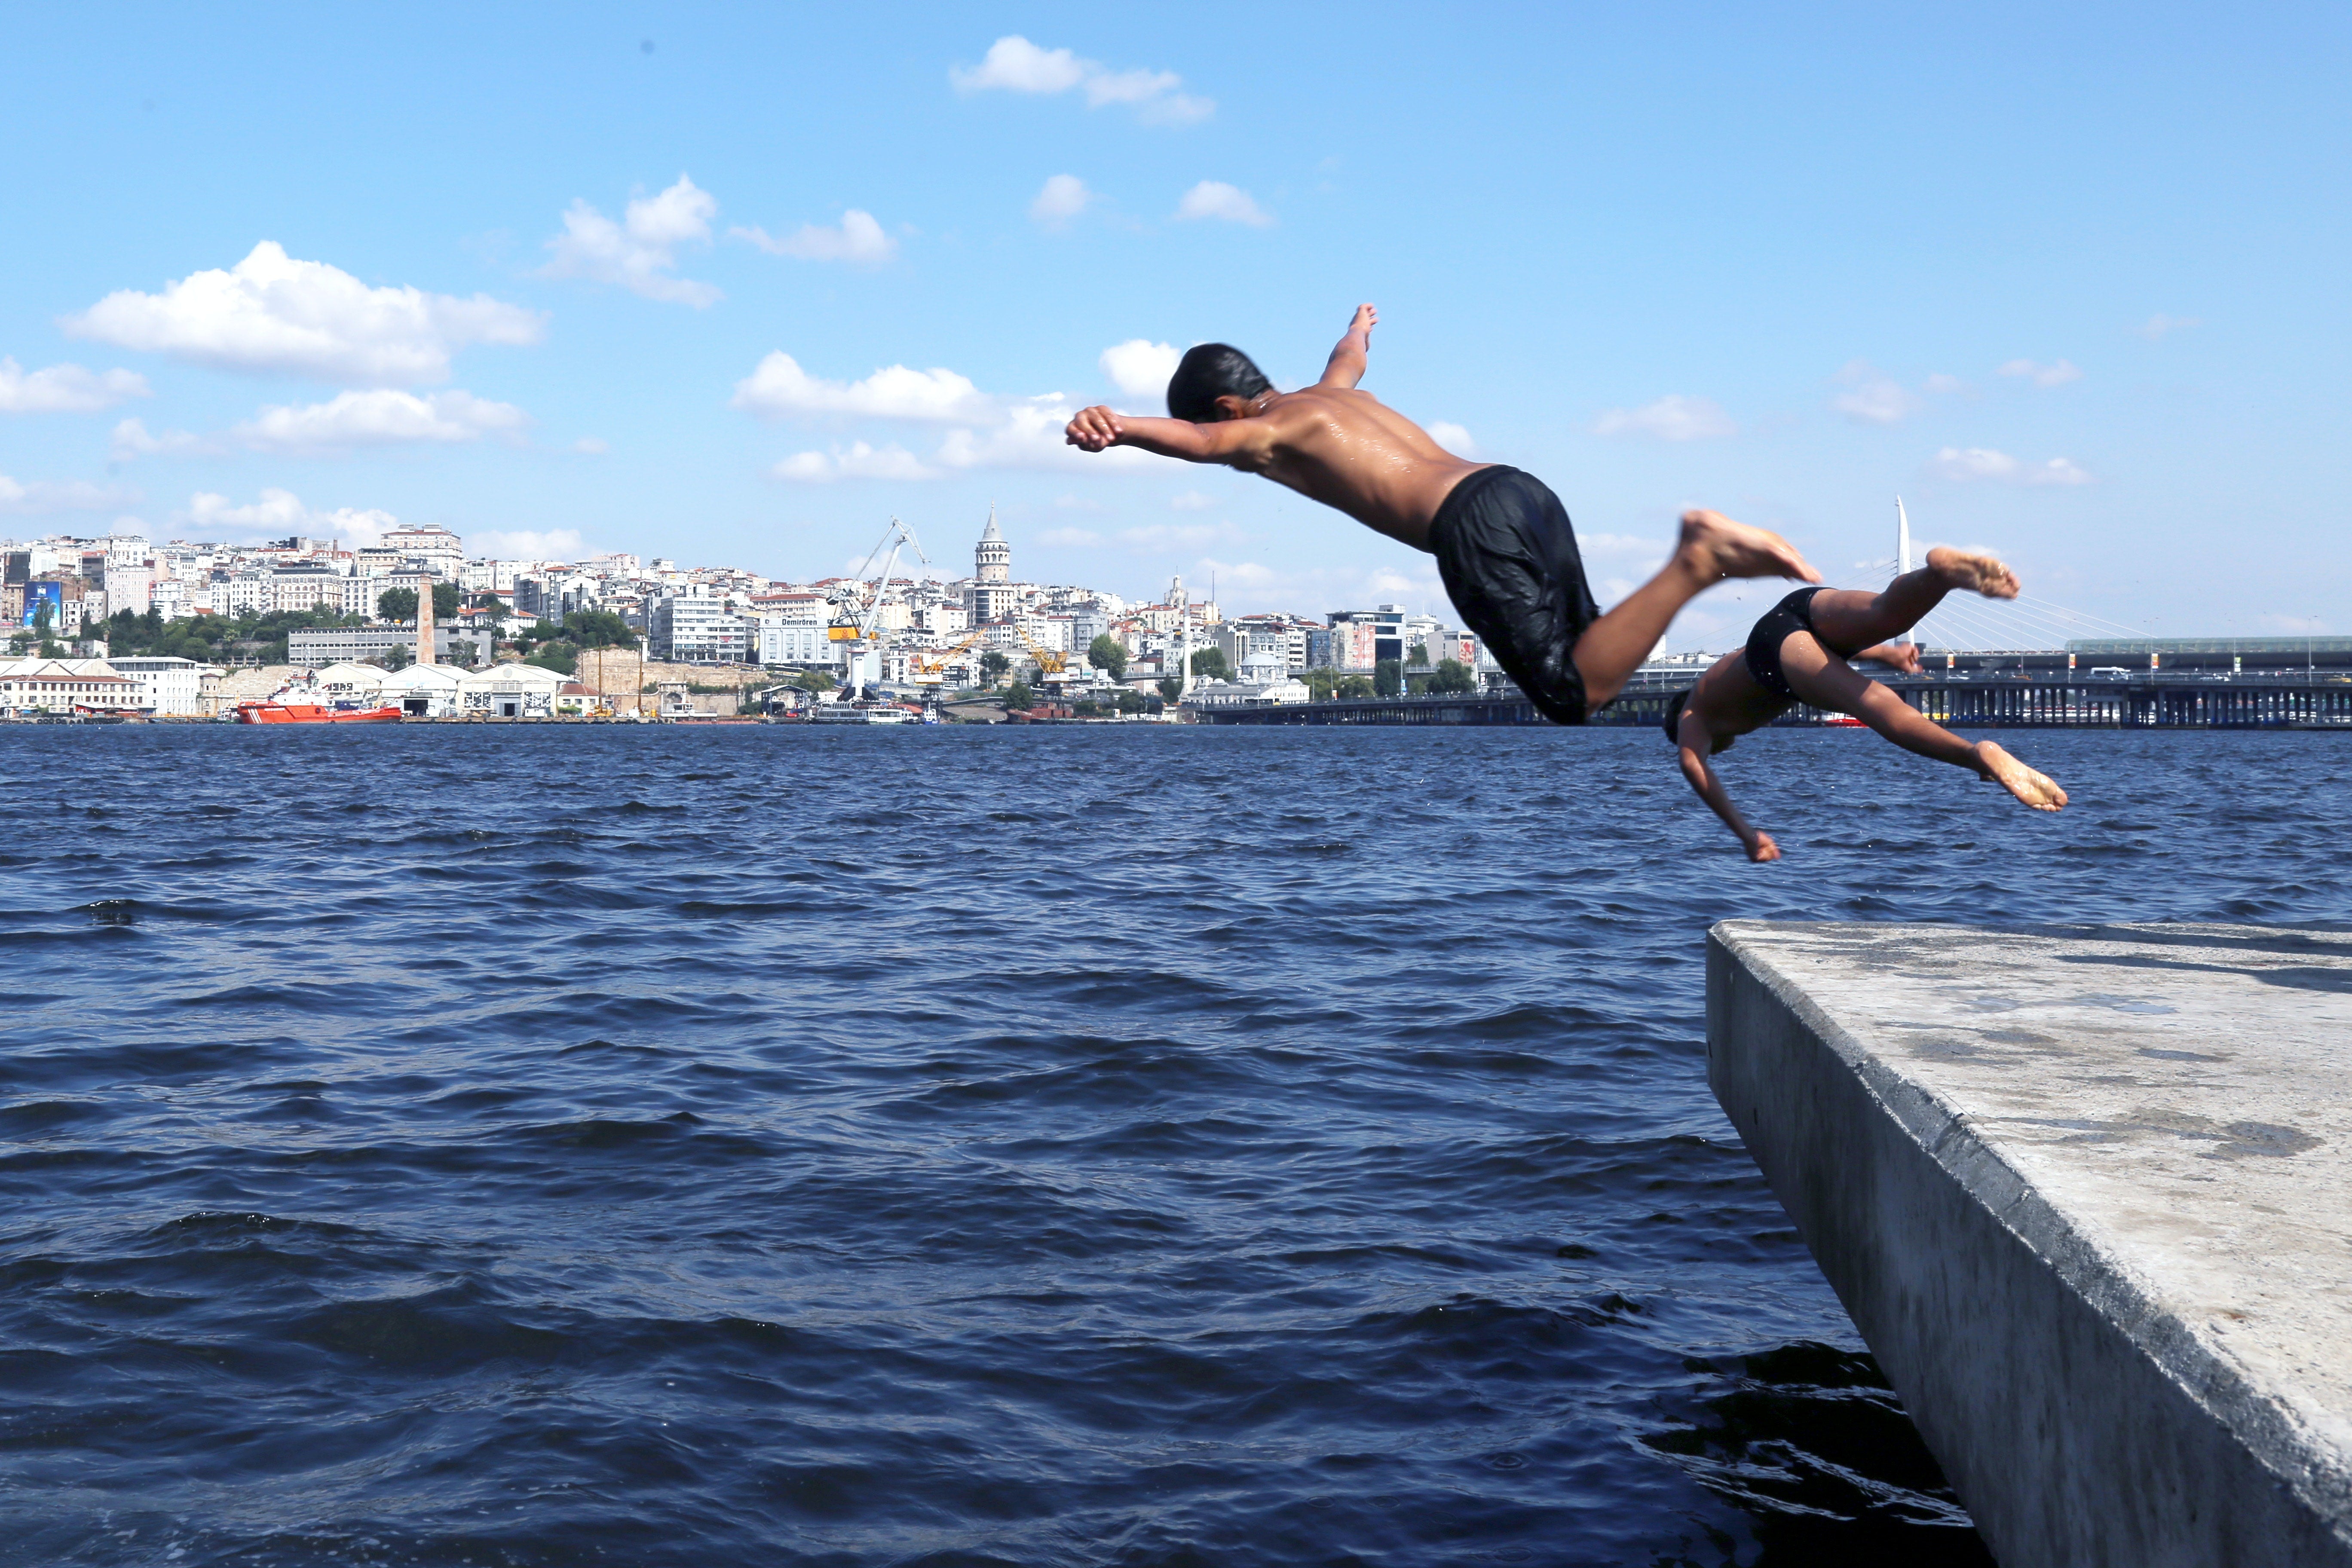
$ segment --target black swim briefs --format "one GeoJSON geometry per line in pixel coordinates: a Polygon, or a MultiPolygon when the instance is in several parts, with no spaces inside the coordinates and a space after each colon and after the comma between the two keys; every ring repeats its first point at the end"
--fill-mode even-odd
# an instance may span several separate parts
{"type": "Polygon", "coordinates": [[[1498,465],[1477,470],[1460,481],[1437,509],[1427,539],[1454,605],[1502,668],[1546,716],[1561,724],[1581,724],[1587,720],[1584,683],[1572,657],[1576,642],[1601,613],[1587,584],[1570,519],[1557,496],[1541,481],[1517,468],[1498,465]]]}
{"type": "Polygon", "coordinates": [[[1745,647],[1744,660],[1749,672],[1759,683],[1787,700],[1797,700],[1781,667],[1781,649],[1787,637],[1796,631],[1814,632],[1810,606],[1813,596],[1823,590],[1819,587],[1805,587],[1790,593],[1755,625],[1745,647]]]}

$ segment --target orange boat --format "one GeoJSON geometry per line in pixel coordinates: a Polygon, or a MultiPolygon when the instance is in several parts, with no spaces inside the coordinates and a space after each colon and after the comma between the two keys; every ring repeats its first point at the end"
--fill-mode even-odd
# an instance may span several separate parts
{"type": "Polygon", "coordinates": [[[392,722],[403,718],[402,709],[389,705],[369,710],[341,710],[312,704],[290,703],[271,700],[239,703],[234,710],[236,721],[250,724],[282,723],[392,722]]]}

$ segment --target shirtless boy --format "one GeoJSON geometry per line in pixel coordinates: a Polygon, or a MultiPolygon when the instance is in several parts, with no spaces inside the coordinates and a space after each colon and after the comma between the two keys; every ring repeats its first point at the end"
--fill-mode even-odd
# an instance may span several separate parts
{"type": "Polygon", "coordinates": [[[1780,536],[1702,510],[1684,513],[1675,555],[1654,579],[1603,616],[1588,588],[1570,520],[1557,497],[1537,479],[1511,467],[1468,462],[1445,451],[1423,429],[1360,389],[1377,312],[1361,305],[1317,384],[1279,395],[1247,355],[1222,343],[1195,346],[1185,354],[1167,389],[1171,418],[1129,416],[1099,405],[1082,410],[1066,426],[1067,443],[1093,453],[1119,444],[1194,462],[1218,463],[1267,477],[1437,558],[1441,576],[1460,615],[1537,707],[1554,721],[1576,725],[1613,699],[1687,601],[1723,578],[1780,576],[1817,583],[1820,577],[1780,536]]]}
{"type": "Polygon", "coordinates": [[[2014,598],[2020,584],[2008,566],[1988,555],[1937,547],[1929,551],[1925,568],[1898,576],[1881,594],[1807,588],[1790,595],[1757,623],[1742,653],[1726,655],[1671,706],[1662,727],[1679,748],[1679,766],[1693,788],[1741,840],[1753,862],[1774,860],[1781,854],[1773,838],[1751,826],[1731,801],[1707,759],[1801,700],[1822,710],[1853,714],[1888,740],[1912,752],[1975,771],[2033,809],[2055,812],[2068,802],[2064,790],[1991,742],[1968,742],[1928,720],[1890,689],[1854,670],[1845,660],[1866,658],[1910,674],[1920,669],[1916,647],[1890,640],[1908,631],[1954,589],[1969,589],[1990,598],[2014,598]]]}

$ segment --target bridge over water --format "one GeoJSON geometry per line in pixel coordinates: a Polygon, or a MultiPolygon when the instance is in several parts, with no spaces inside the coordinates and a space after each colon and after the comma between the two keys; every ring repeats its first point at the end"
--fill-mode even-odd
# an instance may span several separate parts
{"type": "MultiPolygon", "coordinates": [[[[2062,671],[1979,669],[1877,678],[1927,716],[1955,728],[2275,729],[2352,730],[2352,673],[2326,670],[2244,673],[2159,670],[2095,676],[2062,671]]],[[[1548,722],[1525,697],[1508,689],[1502,693],[1465,697],[1425,696],[1193,710],[1197,721],[1220,724],[1513,725],[1548,722]]],[[[1631,687],[1592,722],[1604,725],[1657,727],[1689,676],[1669,681],[1652,679],[1631,687]]],[[[1774,721],[1782,726],[1819,726],[1837,716],[1801,705],[1774,721]]]]}

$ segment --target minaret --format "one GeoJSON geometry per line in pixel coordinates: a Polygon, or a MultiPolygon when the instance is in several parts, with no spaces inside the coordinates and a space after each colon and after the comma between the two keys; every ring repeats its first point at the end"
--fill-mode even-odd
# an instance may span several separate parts
{"type": "MultiPolygon", "coordinates": [[[[1898,524],[1898,553],[1897,562],[1898,574],[1908,574],[1912,569],[1912,541],[1906,513],[1900,495],[1895,498],[1898,524]]],[[[1906,645],[1916,642],[1911,631],[1906,630],[1899,639],[1906,645]]]]}
{"type": "Polygon", "coordinates": [[[432,582],[429,574],[417,589],[417,645],[415,662],[430,666],[437,662],[432,582]]]}

